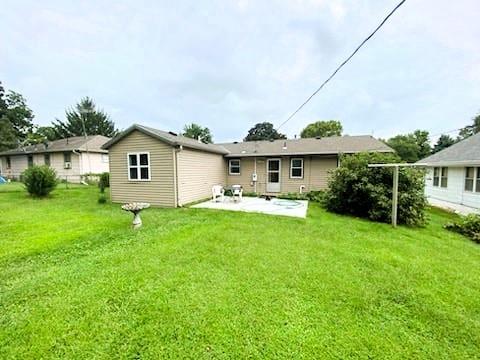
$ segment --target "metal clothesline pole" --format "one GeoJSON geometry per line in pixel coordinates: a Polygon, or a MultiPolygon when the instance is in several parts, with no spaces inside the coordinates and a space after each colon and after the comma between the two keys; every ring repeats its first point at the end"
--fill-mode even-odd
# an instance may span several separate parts
{"type": "Polygon", "coordinates": [[[393,167],[393,173],[392,196],[392,202],[391,223],[393,227],[397,227],[398,207],[398,195],[399,173],[399,167],[424,167],[428,164],[417,163],[413,164],[407,163],[388,163],[386,164],[368,164],[368,167],[372,168],[385,167],[393,167]]]}

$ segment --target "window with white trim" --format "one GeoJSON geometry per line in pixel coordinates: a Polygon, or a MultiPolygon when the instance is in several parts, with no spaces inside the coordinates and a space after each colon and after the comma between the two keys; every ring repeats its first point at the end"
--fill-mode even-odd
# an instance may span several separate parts
{"type": "Polygon", "coordinates": [[[440,175],[439,177],[440,172],[440,168],[438,167],[434,167],[433,174],[433,186],[434,186],[438,187],[439,185],[440,175]]]}
{"type": "Polygon", "coordinates": [[[476,169],[475,188],[475,192],[479,192],[480,194],[480,169],[478,166],[476,169]]]}
{"type": "Polygon", "coordinates": [[[240,159],[230,159],[229,162],[229,175],[240,175],[240,159]]]}
{"type": "Polygon", "coordinates": [[[473,192],[474,188],[475,168],[473,167],[466,167],[465,170],[465,179],[464,190],[466,191],[473,192]]]}
{"type": "Polygon", "coordinates": [[[446,188],[448,184],[448,167],[442,167],[441,170],[440,186],[444,188],[446,188]]]}
{"type": "Polygon", "coordinates": [[[303,171],[304,163],[303,158],[292,158],[291,161],[290,174],[290,178],[297,179],[302,179],[303,177],[303,171]]]}
{"type": "Polygon", "coordinates": [[[128,153],[128,179],[131,181],[150,181],[150,165],[149,152],[143,153],[128,153]]]}

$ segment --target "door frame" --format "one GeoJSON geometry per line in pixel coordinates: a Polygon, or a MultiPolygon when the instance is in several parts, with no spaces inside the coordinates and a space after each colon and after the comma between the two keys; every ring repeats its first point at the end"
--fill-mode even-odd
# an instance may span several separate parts
{"type": "Polygon", "coordinates": [[[282,159],[280,158],[267,158],[266,167],[266,192],[269,193],[280,193],[281,191],[281,179],[282,163],[282,159]],[[276,161],[278,161],[279,167],[278,166],[278,171],[271,171],[274,172],[278,172],[278,187],[278,191],[269,189],[269,184],[274,184],[276,185],[277,183],[273,183],[269,182],[269,172],[270,172],[269,168],[269,164],[271,160],[276,161]]]}

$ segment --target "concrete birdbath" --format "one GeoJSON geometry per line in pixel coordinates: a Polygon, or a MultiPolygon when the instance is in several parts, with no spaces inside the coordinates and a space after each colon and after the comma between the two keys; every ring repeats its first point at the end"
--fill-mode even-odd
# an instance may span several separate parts
{"type": "Polygon", "coordinates": [[[128,211],[134,214],[134,218],[132,224],[134,229],[139,229],[142,225],[142,221],[140,217],[140,212],[144,209],[150,207],[150,203],[137,203],[136,202],[132,203],[124,204],[122,207],[123,210],[128,211]]]}

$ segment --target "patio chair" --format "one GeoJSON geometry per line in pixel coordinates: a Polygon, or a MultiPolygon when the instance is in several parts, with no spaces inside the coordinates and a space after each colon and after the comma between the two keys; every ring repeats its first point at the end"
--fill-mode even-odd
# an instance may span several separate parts
{"type": "Polygon", "coordinates": [[[218,197],[222,203],[223,202],[224,202],[225,191],[222,185],[215,185],[213,186],[212,187],[212,200],[213,202],[217,202],[218,197]]]}
{"type": "Polygon", "coordinates": [[[232,185],[232,198],[234,202],[238,201],[240,202],[242,201],[243,189],[241,185],[232,185]]]}

